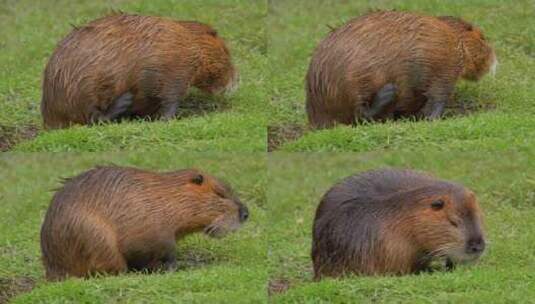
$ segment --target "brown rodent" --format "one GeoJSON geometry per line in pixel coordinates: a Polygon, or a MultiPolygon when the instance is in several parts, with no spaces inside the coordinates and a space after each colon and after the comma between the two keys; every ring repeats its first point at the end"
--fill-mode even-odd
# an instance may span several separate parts
{"type": "Polygon", "coordinates": [[[176,265],[175,242],[187,234],[202,231],[213,237],[223,237],[226,233],[236,230],[248,217],[248,210],[233,193],[229,186],[213,177],[193,169],[162,173],[153,172],[132,168],[108,166],[92,169],[65,181],[64,185],[54,196],[46,214],[41,231],[41,241],[42,259],[46,272],[46,279],[54,281],[61,280],[67,277],[85,277],[100,273],[116,274],[130,270],[145,270],[174,269],[176,265]]]}
{"type": "Polygon", "coordinates": [[[439,180],[423,173],[407,170],[382,169],[348,177],[335,185],[324,195],[317,209],[313,229],[312,257],[314,268],[315,278],[342,276],[346,274],[369,275],[401,275],[429,270],[432,259],[446,259],[447,266],[451,267],[455,263],[477,260],[485,249],[485,240],[482,225],[482,214],[473,192],[458,184],[439,180]]]}
{"type": "Polygon", "coordinates": [[[221,91],[234,89],[238,80],[238,74],[231,61],[231,55],[224,42],[213,28],[205,24],[193,21],[177,21],[159,17],[131,15],[119,13],[95,20],[84,26],[75,29],[59,43],[48,63],[44,73],[43,90],[41,109],[45,128],[62,128],[77,124],[89,124],[101,121],[113,121],[128,117],[145,117],[169,119],[175,116],[179,102],[184,98],[189,87],[193,86],[209,93],[217,93],[221,91]]]}
{"type": "Polygon", "coordinates": [[[316,128],[327,128],[339,124],[353,124],[360,120],[380,120],[411,116],[422,116],[434,120],[442,115],[445,106],[452,98],[456,81],[461,77],[468,80],[478,80],[491,69],[494,73],[497,63],[495,53],[484,37],[480,29],[458,18],[446,16],[440,17],[426,16],[406,12],[380,11],[371,13],[352,20],[343,26],[333,31],[319,44],[312,57],[306,79],[306,107],[309,123],[316,128]]]}

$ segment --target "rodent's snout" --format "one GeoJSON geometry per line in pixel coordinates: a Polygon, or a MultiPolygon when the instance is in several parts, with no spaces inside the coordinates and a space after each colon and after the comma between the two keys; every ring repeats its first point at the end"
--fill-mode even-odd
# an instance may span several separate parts
{"type": "Polygon", "coordinates": [[[241,223],[245,222],[248,218],[249,217],[249,213],[248,208],[244,205],[240,205],[239,210],[239,219],[241,223]]]}
{"type": "Polygon", "coordinates": [[[466,244],[466,248],[465,250],[467,254],[481,254],[485,249],[486,245],[484,239],[480,236],[476,237],[474,237],[469,239],[466,244]]]}

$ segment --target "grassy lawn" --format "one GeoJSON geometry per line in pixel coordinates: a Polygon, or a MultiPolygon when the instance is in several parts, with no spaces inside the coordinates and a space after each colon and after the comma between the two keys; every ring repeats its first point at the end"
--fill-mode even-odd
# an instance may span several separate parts
{"type": "Polygon", "coordinates": [[[266,160],[263,154],[244,153],[230,154],[193,153],[183,154],[169,150],[161,152],[131,153],[84,154],[38,153],[8,153],[0,156],[0,218],[0,304],[7,293],[31,291],[15,299],[13,303],[101,303],[105,302],[138,303],[248,303],[266,301],[265,285],[267,280],[266,241],[263,228],[267,219],[265,194],[266,172],[266,160]],[[177,252],[180,269],[174,273],[144,275],[132,273],[115,277],[94,278],[89,280],[73,279],[59,283],[48,283],[44,281],[44,270],[40,261],[39,230],[54,190],[60,185],[60,178],[75,175],[98,164],[111,163],[164,171],[189,167],[196,167],[228,181],[234,188],[243,202],[249,207],[251,217],[240,230],[222,239],[212,239],[201,234],[193,235],[178,243],[177,252]]]}
{"type": "Polygon", "coordinates": [[[463,147],[467,150],[483,150],[496,144],[496,149],[505,150],[511,143],[522,145],[522,139],[535,137],[535,104],[532,99],[535,94],[535,34],[534,4],[532,0],[508,1],[493,0],[447,1],[434,0],[388,1],[341,1],[297,0],[287,1],[273,1],[268,18],[270,77],[272,95],[272,112],[268,123],[278,131],[270,135],[283,145],[279,149],[287,151],[361,151],[397,149],[419,150],[428,145],[443,147],[448,146],[463,147]],[[488,76],[478,83],[459,81],[456,93],[456,102],[448,111],[448,118],[438,122],[414,121],[401,121],[378,124],[361,125],[354,128],[344,126],[318,132],[306,131],[304,79],[313,50],[329,31],[329,26],[338,26],[371,9],[391,9],[416,11],[433,15],[452,15],[462,17],[480,26],[495,48],[500,64],[495,78],[488,76]]]}
{"type": "Polygon", "coordinates": [[[269,171],[268,176],[269,226],[267,230],[269,249],[269,269],[271,285],[290,289],[274,296],[273,302],[282,303],[527,303],[535,299],[535,180],[535,148],[527,151],[495,153],[491,152],[436,152],[433,148],[418,152],[396,152],[351,154],[345,153],[291,153],[277,152],[270,156],[268,163],[269,171]],[[488,245],[486,253],[477,264],[459,266],[454,271],[399,277],[354,277],[340,280],[328,279],[317,283],[312,281],[312,267],[310,255],[312,223],[315,210],[322,195],[336,182],[349,175],[367,170],[386,166],[390,167],[409,168],[428,171],[441,178],[452,180],[462,183],[475,192],[485,214],[488,245]]]}
{"type": "Polygon", "coordinates": [[[260,0],[208,0],[184,1],[162,0],[146,1],[108,0],[60,1],[5,0],[0,2],[0,110],[0,147],[3,151],[14,147],[19,151],[104,151],[126,149],[152,149],[156,146],[172,147],[179,150],[220,151],[265,151],[266,115],[269,100],[265,72],[268,66],[266,54],[267,50],[265,20],[268,4],[260,0]],[[71,24],[79,25],[109,13],[112,9],[132,13],[164,16],[184,20],[198,20],[213,25],[227,42],[241,75],[240,87],[234,94],[224,97],[212,97],[193,91],[181,108],[177,119],[168,123],[142,121],[91,127],[78,127],[66,130],[47,132],[42,129],[40,112],[41,86],[42,74],[47,61],[56,45],[72,28],[71,24]]]}
{"type": "Polygon", "coordinates": [[[0,301],[12,295],[14,303],[338,303],[524,303],[535,300],[535,20],[534,0],[505,1],[497,0],[388,0],[374,1],[298,0],[259,0],[41,0],[0,0],[0,151],[11,150],[0,155],[0,301]],[[252,212],[250,220],[238,232],[218,241],[199,234],[188,237],[177,245],[177,254],[181,267],[178,272],[146,275],[131,273],[119,276],[46,283],[40,258],[39,231],[46,209],[61,177],[73,176],[96,165],[109,163],[161,170],[196,167],[229,181],[252,212]],[[114,10],[211,23],[226,40],[242,77],[239,89],[230,96],[207,96],[193,89],[181,107],[177,119],[170,121],[136,121],[52,131],[43,130],[39,111],[42,71],[57,42],[71,30],[71,24],[80,25],[114,10]],[[447,109],[447,118],[432,122],[408,120],[311,131],[306,124],[304,79],[312,51],[332,26],[336,26],[371,9],[411,10],[430,14],[460,16],[481,27],[494,46],[500,63],[496,77],[488,76],[478,83],[458,82],[455,103],[447,109]],[[342,178],[361,171],[388,166],[426,170],[441,178],[458,181],[475,191],[486,216],[487,251],[477,264],[460,266],[453,271],[400,277],[359,277],[313,282],[310,255],[312,221],[317,204],[325,191],[342,178]],[[265,154],[268,144],[277,152],[265,154]]]}

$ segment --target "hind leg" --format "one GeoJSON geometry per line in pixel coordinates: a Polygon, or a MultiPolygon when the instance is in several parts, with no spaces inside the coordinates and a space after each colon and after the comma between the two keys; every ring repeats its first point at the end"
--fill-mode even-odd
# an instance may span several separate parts
{"type": "Polygon", "coordinates": [[[116,120],[129,114],[129,110],[132,106],[133,102],[133,94],[129,92],[126,92],[115,100],[102,116],[102,119],[111,121],[116,120]]]}
{"type": "Polygon", "coordinates": [[[389,106],[391,105],[395,98],[396,88],[394,84],[388,83],[381,88],[376,94],[369,108],[363,110],[362,113],[363,117],[367,120],[372,120],[389,106]]]}
{"type": "Polygon", "coordinates": [[[103,111],[95,109],[91,116],[91,123],[104,122],[115,121],[130,114],[130,110],[132,106],[133,102],[133,93],[127,92],[115,99],[112,103],[107,109],[103,111]]]}
{"type": "Polygon", "coordinates": [[[70,264],[74,266],[72,272],[79,276],[90,276],[96,274],[118,274],[127,271],[127,264],[125,259],[119,249],[117,237],[112,226],[107,225],[106,221],[91,214],[85,218],[80,228],[72,232],[77,240],[71,243],[68,250],[74,254],[69,255],[70,264]]]}
{"type": "Polygon", "coordinates": [[[126,261],[120,252],[116,249],[110,248],[108,251],[100,252],[95,256],[91,266],[88,272],[91,274],[95,274],[99,273],[104,274],[111,274],[116,275],[127,271],[127,265],[126,261]]]}

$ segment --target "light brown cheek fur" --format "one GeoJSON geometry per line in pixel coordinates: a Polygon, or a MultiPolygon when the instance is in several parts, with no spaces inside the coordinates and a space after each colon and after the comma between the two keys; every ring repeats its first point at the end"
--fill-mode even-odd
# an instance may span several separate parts
{"type": "Polygon", "coordinates": [[[384,254],[379,255],[379,258],[374,260],[374,262],[364,266],[369,268],[369,274],[378,275],[386,273],[396,275],[402,275],[414,272],[414,262],[418,257],[418,251],[412,242],[409,241],[406,236],[398,233],[390,228],[387,228],[382,234],[387,242],[382,243],[384,254]]]}
{"type": "MultiPolygon", "coordinates": [[[[456,209],[451,208],[451,204],[447,204],[444,210],[436,211],[429,209],[424,211],[425,215],[422,216],[428,219],[426,224],[421,226],[418,231],[419,241],[427,252],[440,253],[447,248],[459,246],[463,246],[464,242],[464,238],[459,228],[454,226],[450,223],[450,219],[460,221],[456,219],[456,209]]],[[[460,226],[463,223],[459,223],[460,226]]]]}
{"type": "Polygon", "coordinates": [[[423,258],[428,255],[440,256],[450,248],[456,248],[464,245],[463,236],[459,229],[452,226],[448,220],[447,212],[455,212],[453,210],[436,211],[429,209],[410,216],[404,216],[398,220],[394,220],[386,225],[383,233],[387,242],[383,242],[384,250],[387,255],[381,258],[380,264],[385,273],[406,274],[415,272],[422,266],[423,258]]]}
{"type": "Polygon", "coordinates": [[[202,222],[203,227],[214,225],[225,231],[234,228],[234,226],[239,225],[239,207],[231,199],[223,199],[218,196],[215,189],[216,187],[213,181],[207,178],[205,182],[201,185],[188,184],[186,186],[190,194],[195,192],[194,197],[198,204],[202,206],[203,213],[206,215],[201,218],[207,219],[202,222]]]}

